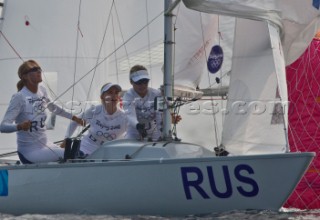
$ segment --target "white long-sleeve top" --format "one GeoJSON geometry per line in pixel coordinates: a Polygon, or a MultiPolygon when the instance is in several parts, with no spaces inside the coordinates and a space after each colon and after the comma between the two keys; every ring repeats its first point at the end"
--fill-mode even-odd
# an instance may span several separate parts
{"type": "Polygon", "coordinates": [[[33,93],[25,87],[24,87],[18,92],[13,95],[3,119],[0,126],[0,132],[6,133],[17,132],[17,137],[18,151],[23,154],[36,149],[43,148],[47,148],[48,145],[52,145],[52,143],[48,143],[47,138],[45,131],[46,131],[45,123],[47,116],[45,109],[55,113],[55,114],[71,119],[73,115],[59,106],[51,102],[44,87],[39,85],[37,93],[33,93]],[[32,125],[28,131],[18,130],[16,125],[28,120],[30,120],[32,125]]]}
{"type": "Polygon", "coordinates": [[[147,131],[148,137],[155,141],[158,140],[161,135],[162,119],[162,113],[154,110],[154,101],[155,97],[161,96],[161,91],[148,87],[148,91],[145,97],[141,98],[134,90],[133,88],[129,89],[125,94],[123,98],[123,107],[127,115],[129,120],[129,124],[127,133],[126,138],[138,139],[140,135],[139,134],[136,128],[137,123],[144,124],[147,131]]]}
{"type": "MultiPolygon", "coordinates": [[[[80,146],[80,150],[87,154],[91,154],[100,147],[103,143],[117,139],[123,138],[127,129],[128,121],[126,115],[123,110],[119,109],[113,114],[109,114],[105,109],[103,105],[99,105],[95,106],[92,106],[79,116],[80,117],[85,120],[87,124],[91,124],[87,134],[82,138],[80,146]]],[[[76,122],[71,122],[68,128],[65,137],[71,137],[78,125],[76,122]]]]}

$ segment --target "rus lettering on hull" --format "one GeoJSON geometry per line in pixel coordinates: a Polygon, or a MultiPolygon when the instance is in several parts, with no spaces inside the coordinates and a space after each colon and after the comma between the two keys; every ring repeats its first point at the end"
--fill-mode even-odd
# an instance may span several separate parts
{"type": "Polygon", "coordinates": [[[256,196],[259,192],[259,187],[256,181],[252,177],[254,171],[251,166],[244,164],[240,164],[234,168],[232,173],[230,173],[229,167],[225,165],[221,167],[223,175],[224,181],[217,181],[217,180],[214,174],[214,170],[212,166],[206,166],[206,172],[197,167],[181,167],[181,173],[184,190],[187,199],[190,200],[192,199],[192,193],[198,193],[201,197],[205,199],[209,199],[213,196],[220,198],[227,198],[231,197],[234,193],[235,190],[241,195],[245,197],[252,197],[256,196]],[[207,189],[203,186],[205,182],[209,183],[210,189],[207,189]],[[217,186],[217,182],[224,182],[224,187],[220,186],[217,186]],[[236,182],[232,182],[232,179],[239,180],[236,182]],[[223,188],[225,190],[218,191],[223,188]],[[231,178],[232,174],[234,178],[231,178]]]}

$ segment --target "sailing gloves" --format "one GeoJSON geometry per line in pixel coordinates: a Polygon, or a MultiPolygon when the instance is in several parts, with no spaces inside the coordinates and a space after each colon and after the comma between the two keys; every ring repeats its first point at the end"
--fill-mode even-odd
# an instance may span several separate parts
{"type": "Polygon", "coordinates": [[[145,128],[145,125],[140,123],[139,122],[136,126],[137,131],[138,131],[142,138],[145,138],[147,136],[147,132],[145,128]]]}

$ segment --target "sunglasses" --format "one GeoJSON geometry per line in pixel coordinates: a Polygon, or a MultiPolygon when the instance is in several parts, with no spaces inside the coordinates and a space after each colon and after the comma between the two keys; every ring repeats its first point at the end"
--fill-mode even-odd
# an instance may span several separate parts
{"type": "Polygon", "coordinates": [[[32,68],[27,71],[27,73],[31,73],[40,72],[41,74],[42,70],[40,67],[34,67],[32,68]]]}
{"type": "Polygon", "coordinates": [[[137,85],[148,84],[149,80],[150,79],[144,79],[140,80],[136,82],[133,83],[137,85]]]}

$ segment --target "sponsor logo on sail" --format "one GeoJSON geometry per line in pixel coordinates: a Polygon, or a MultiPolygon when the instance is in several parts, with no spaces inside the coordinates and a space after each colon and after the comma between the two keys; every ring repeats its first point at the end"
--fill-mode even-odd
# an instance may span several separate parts
{"type": "Polygon", "coordinates": [[[223,51],[221,47],[222,46],[216,45],[212,47],[207,63],[207,67],[209,71],[209,72],[214,73],[218,72],[220,69],[222,65],[223,61],[223,51]]]}

